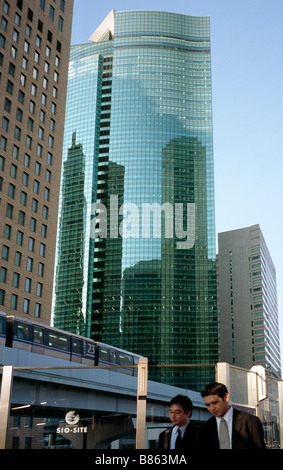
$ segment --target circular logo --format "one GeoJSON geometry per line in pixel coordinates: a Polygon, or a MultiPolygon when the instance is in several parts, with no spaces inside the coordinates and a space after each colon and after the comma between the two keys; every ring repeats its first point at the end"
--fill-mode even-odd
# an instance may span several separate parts
{"type": "Polygon", "coordinates": [[[66,423],[69,425],[74,425],[78,424],[79,420],[80,420],[80,416],[74,411],[70,411],[66,414],[65,419],[66,423]]]}

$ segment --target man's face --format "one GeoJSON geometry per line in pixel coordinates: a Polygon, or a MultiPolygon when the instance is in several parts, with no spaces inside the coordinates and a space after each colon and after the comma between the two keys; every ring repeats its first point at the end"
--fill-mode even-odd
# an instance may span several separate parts
{"type": "Polygon", "coordinates": [[[208,411],[216,417],[220,417],[224,416],[230,407],[229,402],[229,395],[228,393],[223,397],[225,398],[222,398],[217,395],[209,395],[203,398],[208,411]]]}
{"type": "Polygon", "coordinates": [[[186,413],[185,413],[182,405],[178,404],[173,404],[170,406],[169,413],[170,419],[173,425],[180,427],[184,426],[188,421],[191,413],[191,410],[186,413]]]}

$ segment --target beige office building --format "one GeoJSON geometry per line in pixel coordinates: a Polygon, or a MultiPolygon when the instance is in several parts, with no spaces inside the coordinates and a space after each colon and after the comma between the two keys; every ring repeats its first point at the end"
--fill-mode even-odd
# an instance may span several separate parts
{"type": "Polygon", "coordinates": [[[0,216],[1,220],[0,237],[1,270],[0,287],[0,310],[10,314],[36,319],[44,323],[50,323],[58,205],[59,196],[66,93],[73,8],[73,0],[0,0],[0,84],[1,88],[0,101],[0,216]]]}
{"type": "Polygon", "coordinates": [[[241,367],[248,369],[255,365],[262,365],[268,373],[276,377],[281,377],[281,372],[277,296],[276,275],[275,268],[259,225],[253,226],[218,234],[218,256],[217,268],[218,290],[220,350],[220,360],[241,367]]]}

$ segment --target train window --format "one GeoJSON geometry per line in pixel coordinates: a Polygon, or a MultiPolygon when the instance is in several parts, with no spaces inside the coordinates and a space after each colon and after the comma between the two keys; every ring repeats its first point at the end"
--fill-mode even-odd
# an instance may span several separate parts
{"type": "Polygon", "coordinates": [[[34,343],[41,344],[43,344],[43,328],[38,327],[34,326],[33,329],[34,343]]]}
{"type": "Polygon", "coordinates": [[[108,361],[108,350],[105,348],[101,346],[99,348],[99,358],[104,361],[108,361]]]}
{"type": "Polygon", "coordinates": [[[119,364],[122,365],[126,365],[124,366],[131,365],[132,365],[132,358],[131,356],[124,353],[119,352],[119,364]]]}
{"type": "Polygon", "coordinates": [[[82,351],[81,344],[82,341],[81,340],[76,338],[72,338],[72,352],[74,353],[81,354],[81,349],[82,351]]]}
{"type": "Polygon", "coordinates": [[[68,340],[67,336],[54,332],[49,332],[48,339],[48,343],[49,347],[50,347],[66,351],[68,350],[68,340]]]}
{"type": "Polygon", "coordinates": [[[15,336],[20,339],[27,341],[31,340],[30,339],[30,330],[29,325],[27,325],[23,323],[18,323],[17,326],[15,336]]]}
{"type": "Polygon", "coordinates": [[[110,363],[112,363],[116,364],[117,362],[116,358],[116,354],[115,350],[111,349],[110,349],[109,353],[110,357],[109,360],[110,358],[110,363]]]}

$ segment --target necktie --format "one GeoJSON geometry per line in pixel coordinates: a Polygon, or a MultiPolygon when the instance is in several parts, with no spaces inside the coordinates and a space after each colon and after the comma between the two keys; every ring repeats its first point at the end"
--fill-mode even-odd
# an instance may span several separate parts
{"type": "Polygon", "coordinates": [[[181,435],[181,430],[179,429],[178,428],[177,435],[178,433],[175,444],[175,449],[180,449],[181,445],[182,438],[181,435]]]}
{"type": "Polygon", "coordinates": [[[222,418],[220,422],[220,437],[219,439],[220,449],[230,449],[230,443],[229,438],[228,427],[225,419],[222,418]]]}

